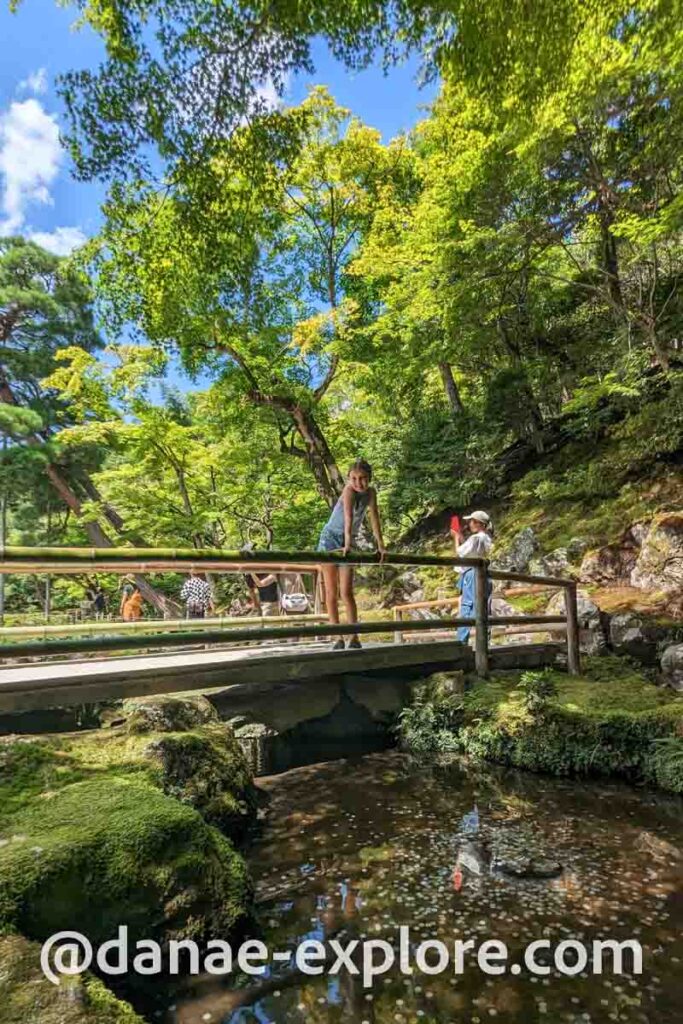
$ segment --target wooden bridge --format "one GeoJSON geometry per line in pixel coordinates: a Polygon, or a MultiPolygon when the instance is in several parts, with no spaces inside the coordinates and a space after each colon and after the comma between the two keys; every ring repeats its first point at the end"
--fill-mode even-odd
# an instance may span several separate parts
{"type": "MultiPolygon", "coordinates": [[[[476,604],[473,618],[403,619],[400,624],[378,619],[351,624],[331,624],[321,615],[262,620],[237,619],[145,622],[141,630],[110,622],[76,627],[22,627],[22,634],[6,629],[0,647],[0,713],[87,703],[139,695],[205,689],[209,687],[295,681],[330,675],[407,668],[429,671],[458,667],[485,677],[491,669],[553,665],[562,654],[571,673],[580,672],[579,637],[575,581],[569,579],[529,575],[492,570],[484,559],[390,554],[381,560],[383,565],[473,568],[476,574],[476,604]],[[491,579],[517,581],[565,591],[565,615],[489,616],[487,596],[491,579]],[[489,636],[492,626],[566,629],[566,643],[490,646],[489,636]],[[353,633],[380,638],[358,650],[331,651],[320,642],[353,633]],[[474,650],[453,640],[431,640],[428,634],[461,626],[474,627],[474,650]],[[72,660],[85,654],[90,660],[72,660]]],[[[0,573],[42,575],[106,572],[116,574],[205,571],[224,573],[267,572],[312,572],[321,564],[379,566],[378,555],[352,551],[347,557],[333,553],[234,552],[217,550],[50,548],[7,547],[0,552],[0,573]]]]}

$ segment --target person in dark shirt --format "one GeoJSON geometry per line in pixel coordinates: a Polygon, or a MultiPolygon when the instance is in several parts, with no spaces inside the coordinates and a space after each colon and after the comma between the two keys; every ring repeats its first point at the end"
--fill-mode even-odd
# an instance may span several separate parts
{"type": "Polygon", "coordinates": [[[280,593],[277,578],[275,574],[260,575],[256,573],[246,573],[244,577],[255,604],[256,611],[263,616],[276,616],[280,614],[280,593]]]}

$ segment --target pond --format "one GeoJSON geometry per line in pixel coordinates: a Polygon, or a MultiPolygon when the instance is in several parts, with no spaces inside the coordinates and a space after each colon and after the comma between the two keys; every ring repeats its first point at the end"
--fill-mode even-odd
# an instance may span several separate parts
{"type": "Polygon", "coordinates": [[[304,939],[386,939],[399,949],[400,926],[410,926],[411,953],[423,940],[442,940],[451,949],[455,939],[500,940],[510,949],[509,964],[523,964],[523,949],[533,940],[549,940],[551,950],[568,937],[592,945],[593,939],[637,940],[643,948],[643,973],[635,974],[627,952],[624,973],[615,976],[609,956],[599,977],[588,966],[575,975],[562,974],[541,950],[535,960],[550,967],[546,976],[525,969],[490,977],[466,953],[463,973],[402,973],[399,963],[364,988],[362,976],[342,970],[335,975],[305,976],[286,965],[265,978],[243,978],[241,987],[207,977],[196,978],[164,1013],[166,1024],[244,1024],[334,1022],[413,1024],[459,1021],[480,1022],[677,1022],[681,1020],[683,940],[683,802],[651,792],[618,785],[559,780],[491,768],[421,767],[397,751],[295,769],[259,782],[268,798],[260,832],[248,855],[256,881],[263,940],[271,951],[292,949],[304,939]]]}

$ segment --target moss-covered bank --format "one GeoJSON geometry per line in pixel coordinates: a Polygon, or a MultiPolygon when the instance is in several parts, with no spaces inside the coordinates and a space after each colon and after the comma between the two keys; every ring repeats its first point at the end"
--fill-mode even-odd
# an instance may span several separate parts
{"type": "Polygon", "coordinates": [[[40,946],[17,935],[0,936],[0,1017],[4,1024],[144,1024],[143,1019],[136,1014],[130,1006],[119,1000],[93,975],[65,978],[59,986],[55,986],[42,976],[39,964],[40,946]]]}
{"type": "Polygon", "coordinates": [[[230,727],[219,721],[208,703],[154,701],[128,704],[117,727],[90,732],[36,738],[11,737],[0,740],[0,929],[40,941],[58,930],[74,929],[86,934],[94,945],[114,936],[120,924],[127,924],[131,941],[145,937],[164,943],[171,938],[231,937],[243,927],[250,913],[251,887],[248,872],[237,845],[254,810],[254,794],[246,763],[230,727]]]}
{"type": "Polygon", "coordinates": [[[637,783],[647,782],[673,792],[683,792],[683,697],[653,684],[625,658],[587,658],[583,677],[571,677],[557,671],[496,673],[487,681],[476,681],[461,699],[439,685],[417,695],[415,703],[402,717],[402,735],[407,745],[427,751],[456,749],[470,757],[555,775],[618,776],[637,783]]]}

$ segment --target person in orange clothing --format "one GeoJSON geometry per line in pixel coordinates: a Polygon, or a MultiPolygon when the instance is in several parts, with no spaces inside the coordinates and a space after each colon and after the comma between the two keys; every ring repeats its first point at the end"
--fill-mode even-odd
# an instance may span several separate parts
{"type": "Polygon", "coordinates": [[[125,597],[122,603],[122,616],[124,621],[137,621],[142,617],[142,613],[144,601],[139,589],[136,586],[131,593],[125,597]]]}

